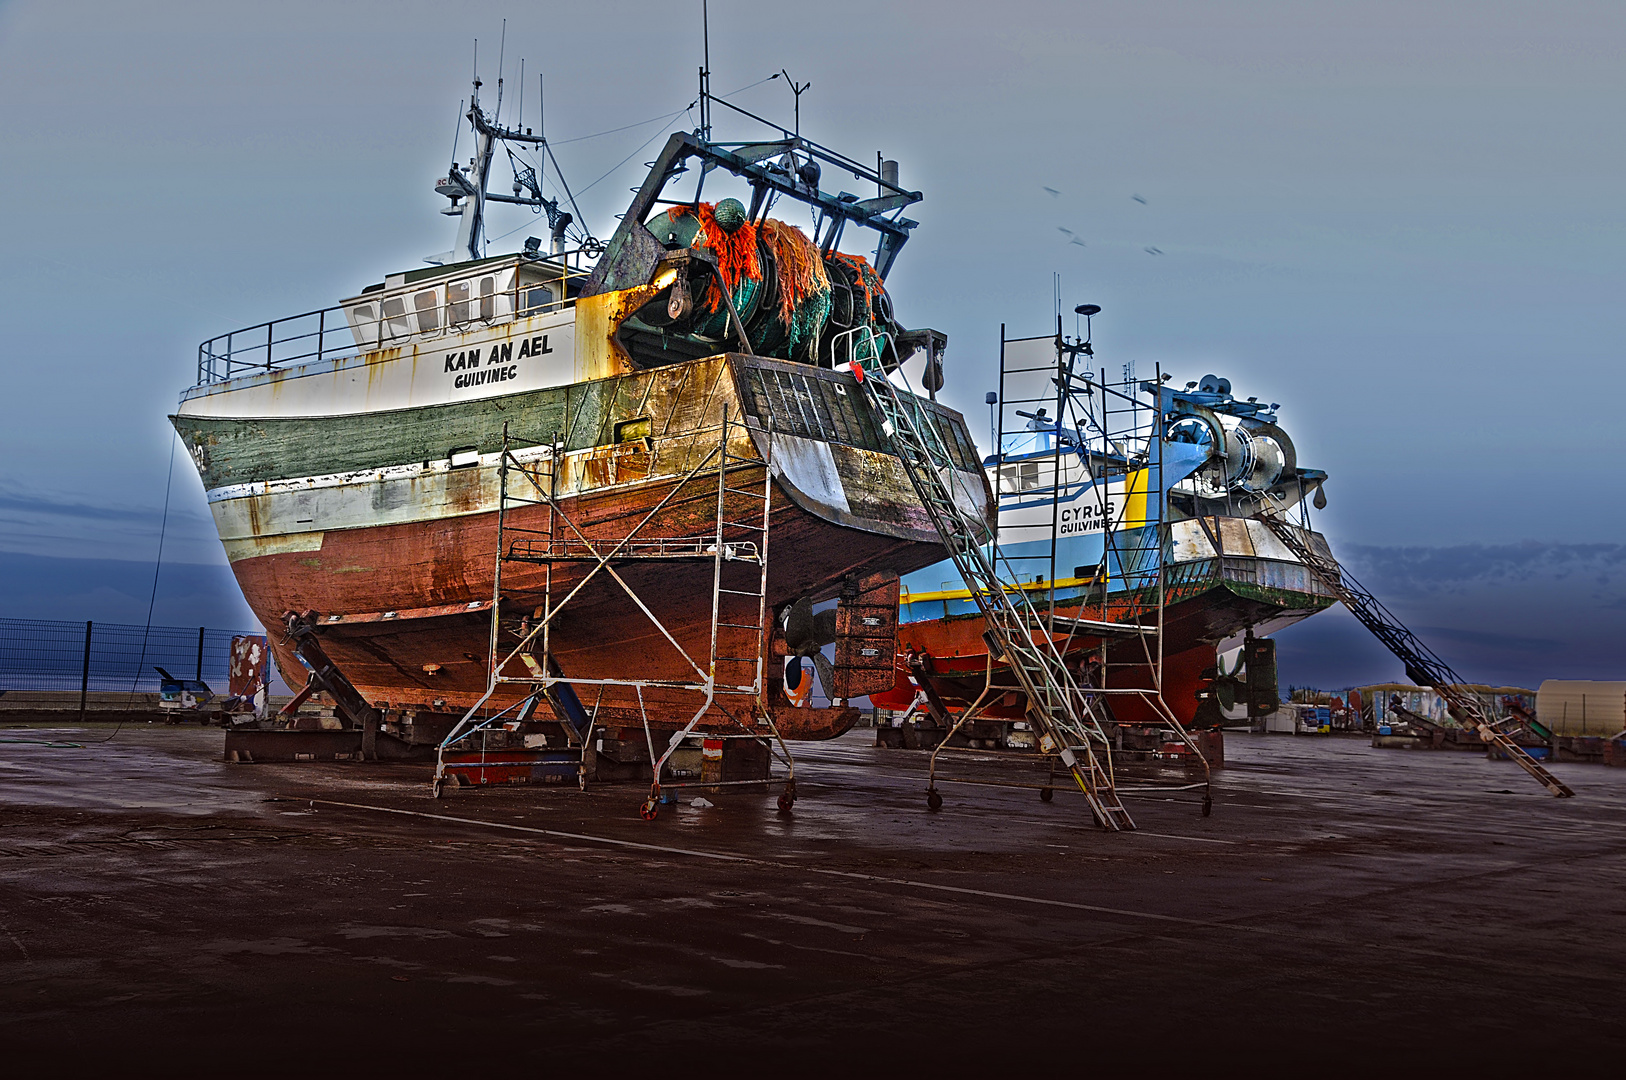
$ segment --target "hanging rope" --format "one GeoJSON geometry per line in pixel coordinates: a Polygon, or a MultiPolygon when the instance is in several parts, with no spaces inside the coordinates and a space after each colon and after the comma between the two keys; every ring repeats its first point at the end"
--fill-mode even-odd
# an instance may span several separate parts
{"type": "MultiPolygon", "coordinates": [[[[180,439],[179,434],[174,432],[171,439],[169,461],[166,474],[166,486],[158,547],[153,580],[149,598],[149,605],[143,632],[141,651],[132,681],[127,707],[132,706],[144,666],[162,563],[163,548],[167,532],[167,514],[170,503],[176,442],[180,439]]],[[[113,733],[105,741],[111,741],[123,727],[122,719],[113,733]]]]}

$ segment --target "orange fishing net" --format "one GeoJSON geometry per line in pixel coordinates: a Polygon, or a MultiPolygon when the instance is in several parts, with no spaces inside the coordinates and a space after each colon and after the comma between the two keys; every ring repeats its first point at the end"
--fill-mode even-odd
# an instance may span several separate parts
{"type": "MultiPolygon", "coordinates": [[[[762,276],[757,244],[757,228],[748,220],[732,233],[727,232],[716,222],[714,204],[699,203],[697,207],[675,207],[668,212],[674,221],[685,214],[693,213],[701,226],[692,246],[706,246],[715,254],[720,277],[732,295],[737,292],[742,279],[760,280],[762,276]]],[[[708,290],[707,309],[714,311],[719,310],[722,298],[713,290],[708,290]]]]}
{"type": "Polygon", "coordinates": [[[775,260],[780,285],[779,306],[782,319],[787,326],[791,325],[798,307],[807,299],[830,292],[830,285],[824,263],[813,241],[798,227],[770,218],[761,226],[775,260]]]}
{"type": "Polygon", "coordinates": [[[875,310],[874,297],[876,293],[884,291],[884,285],[876,271],[864,256],[832,251],[831,258],[838,260],[851,269],[855,284],[861,288],[864,294],[866,311],[872,316],[875,310]]]}

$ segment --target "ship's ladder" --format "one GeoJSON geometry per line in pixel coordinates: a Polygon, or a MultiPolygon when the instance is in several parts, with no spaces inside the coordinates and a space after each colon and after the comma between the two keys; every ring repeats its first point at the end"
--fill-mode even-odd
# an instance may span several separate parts
{"type": "Polygon", "coordinates": [[[652,789],[642,809],[645,819],[654,819],[663,790],[696,787],[712,789],[754,782],[721,780],[721,743],[726,740],[756,740],[785,767],[784,786],[777,805],[788,812],[796,800],[794,760],[766,704],[765,668],[769,658],[770,616],[767,599],[773,480],[773,427],[771,415],[760,430],[764,449],[758,454],[755,434],[744,413],[725,407],[715,457],[717,482],[714,532],[703,540],[702,554],[710,557],[713,566],[709,662],[703,684],[704,701],[683,728],[671,734],[663,751],[654,741],[646,714],[644,726],[652,763],[652,789]],[[718,754],[715,776],[688,783],[662,779],[669,761],[716,705],[732,724],[713,724],[706,733],[704,755],[718,754]]]}
{"type": "Polygon", "coordinates": [[[713,554],[712,629],[709,675],[718,696],[761,697],[767,656],[769,612],[767,602],[768,545],[771,513],[771,462],[768,456],[755,454],[751,431],[742,413],[725,410],[718,466],[715,536],[709,553],[713,554]],[[760,487],[747,481],[755,468],[763,471],[760,487]]]}
{"type": "Polygon", "coordinates": [[[1078,785],[1098,825],[1114,832],[1136,828],[1119,795],[1112,767],[1111,746],[1095,704],[1077,683],[1025,590],[1003,583],[995,569],[1001,559],[998,544],[957,474],[954,461],[933,418],[914,395],[900,393],[887,377],[882,359],[887,338],[862,325],[836,339],[837,356],[845,354],[887,445],[898,457],[916,493],[986,622],[985,641],[992,657],[1006,663],[1026,697],[1028,717],[1038,735],[1042,752],[1056,754],[1078,785]]]}
{"type": "Polygon", "coordinates": [[[1369,631],[1404,664],[1407,676],[1416,684],[1433,688],[1445,701],[1449,712],[1460,723],[1477,732],[1481,740],[1520,766],[1556,797],[1572,797],[1574,792],[1520,746],[1503,726],[1488,720],[1475,697],[1462,689],[1465,680],[1404,625],[1332,557],[1315,550],[1300,531],[1277,512],[1267,510],[1259,515],[1283,545],[1321,581],[1369,631]]]}
{"type": "MultiPolygon", "coordinates": [[[[517,559],[528,562],[517,552],[539,548],[550,552],[557,546],[559,517],[557,506],[564,455],[562,437],[555,435],[545,456],[524,463],[518,460],[510,447],[505,426],[503,446],[500,517],[505,519],[499,527],[499,561],[517,559]],[[526,530],[506,524],[507,513],[515,506],[534,506],[541,511],[541,521],[526,530]],[[511,491],[507,472],[510,468],[527,481],[511,491]]],[[[563,719],[562,728],[569,745],[581,751],[592,725],[570,685],[553,681],[561,674],[557,659],[552,655],[548,631],[554,599],[552,561],[542,562],[544,603],[539,613],[545,626],[541,638],[518,656],[535,678],[521,719],[528,719],[535,710],[538,697],[546,701],[555,716],[563,719]]],[[[500,596],[494,596],[492,656],[497,656],[500,596]]]]}

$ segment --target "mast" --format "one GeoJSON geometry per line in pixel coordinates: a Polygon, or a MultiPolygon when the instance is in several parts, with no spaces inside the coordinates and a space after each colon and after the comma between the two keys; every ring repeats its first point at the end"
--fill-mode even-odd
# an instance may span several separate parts
{"type": "Polygon", "coordinates": [[[546,140],[518,127],[508,128],[487,117],[480,104],[478,94],[482,83],[476,75],[467,118],[475,131],[475,153],[466,172],[454,159],[445,177],[436,182],[436,190],[452,200],[452,206],[441,212],[461,218],[453,250],[425,259],[427,263],[444,265],[483,258],[485,211],[487,201],[534,207],[545,207],[534,170],[524,169],[512,195],[490,192],[488,186],[491,164],[498,142],[511,142],[546,148],[546,140]]]}

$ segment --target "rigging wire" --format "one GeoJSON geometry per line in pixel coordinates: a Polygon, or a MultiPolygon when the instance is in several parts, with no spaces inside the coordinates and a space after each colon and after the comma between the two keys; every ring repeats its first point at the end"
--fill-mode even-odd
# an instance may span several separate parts
{"type": "MultiPolygon", "coordinates": [[[[657,116],[642,121],[588,135],[561,140],[550,140],[548,145],[562,145],[589,140],[645,126],[660,120],[670,119],[670,116],[657,116]]],[[[726,99],[780,77],[777,73],[768,77],[723,95],[714,95],[722,99],[726,99]]],[[[688,108],[693,108],[697,102],[692,102],[688,108]]]]}
{"type": "MultiPolygon", "coordinates": [[[[166,487],[154,576],[149,598],[149,606],[143,632],[142,645],[127,704],[132,706],[144,666],[162,563],[162,556],[167,530],[167,518],[171,497],[176,444],[179,440],[179,432],[172,432],[169,460],[166,476],[166,487]]],[[[124,724],[122,719],[113,733],[101,742],[111,741],[119,732],[124,724]]]]}
{"type": "MultiPolygon", "coordinates": [[[[622,167],[659,137],[665,124],[653,135],[609,170],[582,189],[583,194],[622,167]]],[[[550,144],[544,143],[544,148],[553,162],[556,175],[565,195],[576,213],[576,224],[580,224],[583,219],[574,195],[563,178],[563,172],[553,155],[550,144]]],[[[519,226],[504,233],[488,239],[487,244],[503,239],[529,226],[530,222],[524,222],[519,226]]],[[[692,102],[682,109],[665,117],[654,118],[669,123],[677,117],[691,111],[696,103],[692,102]]],[[[584,240],[591,238],[591,234],[586,232],[583,225],[582,235],[584,240]]]]}
{"type": "MultiPolygon", "coordinates": [[[[584,194],[622,167],[659,137],[662,129],[679,116],[692,111],[698,103],[698,98],[676,112],[593,134],[557,141],[559,145],[585,141],[607,135],[640,128],[660,121],[662,128],[609,170],[580,190],[584,194]]],[[[575,215],[574,225],[580,229],[582,242],[591,238],[591,233],[586,230],[584,217],[553,153],[554,140],[546,140],[541,145],[553,165],[558,182],[575,215]]],[[[727,99],[781,77],[780,73],[776,73],[723,95],[713,95],[720,100],[727,99]]],[[[528,227],[530,223],[526,222],[504,233],[484,240],[486,244],[501,240],[528,227]]],[[[536,169],[536,162],[529,158],[527,151],[516,153],[509,149],[510,163],[516,158],[536,169]]]]}
{"type": "MultiPolygon", "coordinates": [[[[583,194],[618,170],[634,157],[641,152],[660,136],[661,131],[657,130],[656,134],[648,139],[609,170],[582,189],[583,194]]],[[[693,109],[694,102],[668,117],[668,122],[693,109]]]]}

